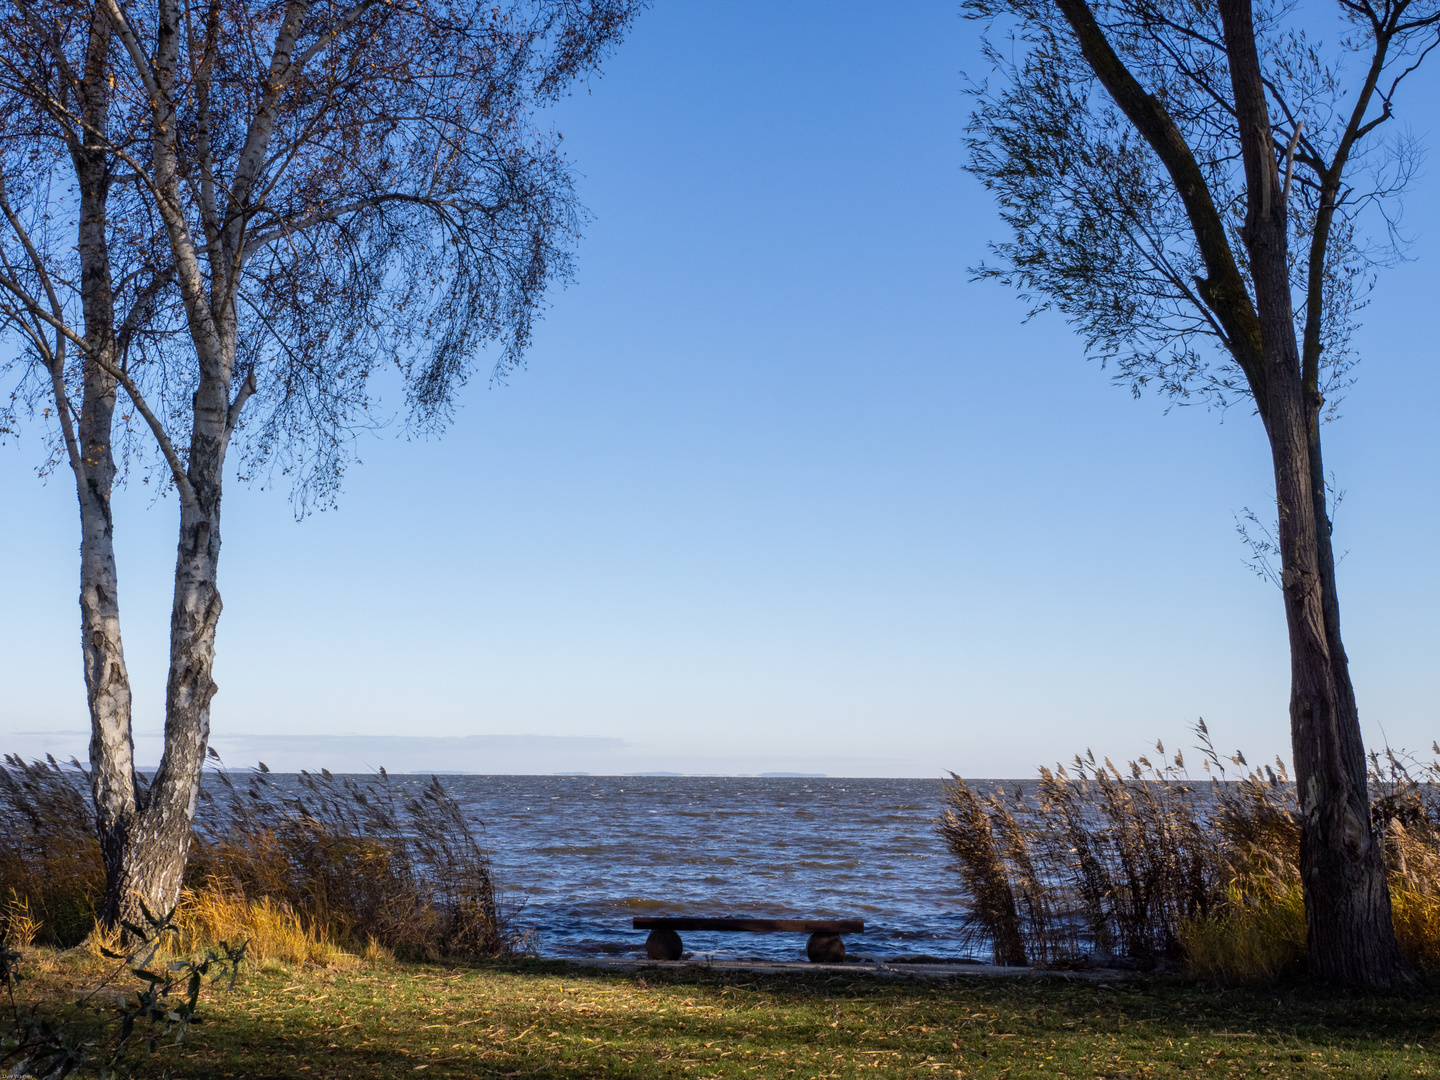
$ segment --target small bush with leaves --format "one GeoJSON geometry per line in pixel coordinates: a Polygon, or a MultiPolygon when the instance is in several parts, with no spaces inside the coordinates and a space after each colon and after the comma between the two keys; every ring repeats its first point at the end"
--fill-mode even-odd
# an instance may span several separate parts
{"type": "Polygon", "coordinates": [[[247,949],[222,942],[195,956],[157,964],[167,943],[178,933],[171,916],[158,918],[147,914],[148,926],[125,926],[135,946],[125,953],[102,948],[103,954],[116,962],[114,967],[80,998],[58,1009],[45,1001],[22,1008],[15,990],[24,979],[23,954],[6,938],[0,938],[0,981],[8,1000],[9,1015],[0,1026],[0,1068],[8,1068],[10,1076],[58,1080],[79,1072],[94,1073],[102,1078],[127,1076],[129,1056],[138,1043],[154,1052],[162,1041],[183,1042],[190,1027],[203,1021],[197,1008],[204,983],[227,979],[232,987],[247,949]],[[141,983],[132,994],[115,994],[118,982],[126,973],[141,983]]]}

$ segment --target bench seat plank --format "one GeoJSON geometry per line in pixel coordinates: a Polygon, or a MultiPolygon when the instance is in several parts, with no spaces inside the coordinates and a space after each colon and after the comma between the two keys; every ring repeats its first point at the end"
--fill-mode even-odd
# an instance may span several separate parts
{"type": "Polygon", "coordinates": [[[633,917],[633,929],[657,929],[709,931],[755,932],[759,933],[786,932],[817,934],[855,934],[864,932],[864,922],[860,920],[815,920],[662,917],[633,917]]]}

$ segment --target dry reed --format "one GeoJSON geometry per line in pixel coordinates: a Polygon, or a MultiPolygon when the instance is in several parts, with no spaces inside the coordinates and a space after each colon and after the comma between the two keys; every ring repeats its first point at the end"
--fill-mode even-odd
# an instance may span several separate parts
{"type": "MultiPolygon", "coordinates": [[[[1303,964],[1306,951],[1304,911],[1298,866],[1299,835],[1293,788],[1282,762],[1252,770],[1240,753],[1221,759],[1202,721],[1196,728],[1207,781],[1192,781],[1181,752],[1169,757],[1157,742],[1158,764],[1142,755],[1122,770],[1090,753],[1054,770],[1042,768],[1037,782],[980,792],[956,776],[946,785],[945,806],[937,827],[959,866],[968,897],[966,933],[990,946],[996,962],[1066,966],[1077,962],[1149,967],[1184,960],[1200,973],[1228,979],[1272,978],[1303,964]],[[1246,770],[1238,781],[1226,777],[1225,762],[1246,770]]],[[[1404,953],[1419,970],[1440,971],[1440,763],[1422,764],[1388,751],[1370,756],[1370,783],[1375,824],[1385,842],[1396,929],[1404,953]]]]}
{"type": "Polygon", "coordinates": [[[399,955],[420,957],[509,955],[533,950],[531,935],[516,929],[488,857],[459,805],[435,778],[417,792],[391,780],[384,770],[364,779],[303,772],[292,781],[282,781],[263,769],[252,772],[242,788],[221,771],[197,823],[197,852],[192,864],[200,889],[251,903],[267,900],[297,918],[315,939],[352,952],[362,952],[371,941],[399,955]]]}
{"type": "Polygon", "coordinates": [[[7,754],[0,770],[0,895],[10,899],[6,919],[12,922],[15,903],[23,904],[32,926],[32,941],[66,948],[81,942],[91,930],[103,891],[104,869],[88,792],[89,775],[76,761],[62,767],[53,757],[28,763],[7,754]]]}
{"type": "MultiPolygon", "coordinates": [[[[176,918],[187,948],[248,938],[252,957],[288,962],[344,963],[348,954],[374,959],[394,954],[427,958],[509,955],[533,950],[533,934],[518,930],[475,829],[437,779],[419,787],[391,780],[383,770],[368,779],[304,773],[290,781],[276,777],[263,767],[238,782],[222,769],[210,773],[196,819],[187,884],[176,918]]],[[[88,793],[88,775],[78,763],[31,762],[8,755],[0,772],[0,899],[0,921],[10,936],[66,947],[91,939],[105,878],[88,793]]]]}

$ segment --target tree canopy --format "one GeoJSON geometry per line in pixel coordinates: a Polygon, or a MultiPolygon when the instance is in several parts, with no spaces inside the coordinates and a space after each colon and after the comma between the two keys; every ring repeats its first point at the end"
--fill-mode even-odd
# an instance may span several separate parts
{"type": "MultiPolygon", "coordinates": [[[[1047,0],[969,0],[965,12],[990,24],[984,51],[995,77],[974,84],[969,167],[996,195],[1011,238],[992,245],[994,258],[977,273],[1020,290],[1035,312],[1053,307],[1074,324],[1094,357],[1115,364],[1116,377],[1138,391],[1149,386],[1182,403],[1226,405],[1255,395],[1244,368],[1256,346],[1253,328],[1229,315],[1216,290],[1254,290],[1244,237],[1247,191],[1219,6],[1178,0],[1120,0],[1092,5],[1093,21],[1143,95],[1157,106],[1156,122],[1189,159],[1190,175],[1178,182],[1150,139],[1107,90],[1059,7],[1047,0]]],[[[1434,2],[1339,3],[1327,46],[1313,9],[1278,3],[1256,7],[1254,23],[1273,120],[1274,156],[1287,213],[1297,336],[1302,339],[1306,380],[1322,394],[1331,417],[1352,377],[1351,336],[1378,269],[1397,255],[1395,200],[1418,163],[1418,149],[1409,132],[1393,124],[1399,87],[1436,43],[1434,2]]],[[[1263,381],[1261,366],[1251,362],[1251,374],[1263,381]]]]}
{"type": "Polygon", "coordinates": [[[81,642],[91,721],[91,776],[107,876],[104,921],[141,926],[143,913],[169,911],[178,896],[210,730],[224,477],[231,446],[237,444],[247,472],[275,470],[292,478],[298,507],[334,500],[356,426],[375,422],[377,381],[387,369],[404,394],[408,423],[425,429],[443,425],[486,345],[496,347],[499,373],[519,364],[547,285],[567,278],[580,215],[558,135],[539,126],[534,113],[597,64],[639,11],[639,0],[110,0],[2,0],[0,25],[0,328],[25,346],[4,368],[17,376],[2,430],[28,409],[47,420],[55,455],[74,472],[81,522],[81,642]],[[162,759],[148,786],[134,772],[130,682],[122,642],[111,496],[127,453],[147,459],[180,504],[162,759]]]}
{"type": "Polygon", "coordinates": [[[233,336],[232,395],[248,393],[235,427],[246,473],[287,473],[302,504],[334,500],[354,427],[376,421],[376,377],[404,396],[404,417],[423,428],[442,424],[487,345],[500,374],[520,363],[546,285],[567,279],[581,218],[558,134],[539,125],[535,112],[597,63],[637,11],[627,0],[519,3],[342,2],[74,3],[6,3],[0,30],[0,201],[9,225],[0,241],[0,311],[13,338],[24,342],[5,426],[14,429],[24,410],[44,412],[62,454],[67,410],[56,408],[57,395],[79,403],[86,359],[86,290],[97,291],[83,269],[80,154],[99,158],[105,219],[100,237],[110,271],[116,353],[113,373],[132,407],[122,408],[122,441],[131,452],[157,447],[160,467],[182,486],[190,439],[188,416],[200,376],[195,348],[233,336]]]}

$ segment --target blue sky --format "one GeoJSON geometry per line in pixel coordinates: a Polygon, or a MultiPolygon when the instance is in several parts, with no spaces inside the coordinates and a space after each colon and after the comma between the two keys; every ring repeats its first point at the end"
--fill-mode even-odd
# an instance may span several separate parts
{"type": "MultiPolygon", "coordinates": [[[[1233,514],[1271,504],[1268,450],[1248,410],[1165,409],[1114,386],[1057,318],[1022,323],[1024,306],[997,286],[967,280],[1001,225],[986,194],[962,171],[963,71],[981,72],[975,32],[953,4],[703,4],[673,1],[646,13],[600,77],[553,112],[591,214],[572,287],[554,292],[525,369],[494,388],[477,379],[443,440],[364,437],[338,509],[294,523],[285,490],[228,489],[214,741],[232,763],[530,771],[828,772],[833,775],[1021,775],[1087,747],[1118,757],[1191,742],[1188,726],[1203,715],[1220,743],[1259,758],[1288,753],[1288,665],[1279,593],[1247,572],[1233,514]]],[[[1337,521],[1343,617],[1367,738],[1420,749],[1440,734],[1440,593],[1434,309],[1440,185],[1430,165],[1406,199],[1411,261],[1383,275],[1357,343],[1364,358],[1341,421],[1327,429],[1327,463],[1347,493],[1337,521]]],[[[75,503],[68,475],[37,482],[35,440],[0,448],[0,740],[11,750],[83,753],[86,721],[77,640],[75,503]]],[[[123,613],[143,758],[160,732],[175,506],[136,487],[117,506],[123,613]]],[[[1405,123],[1432,148],[1436,64],[1406,98],[1405,123]]]]}

